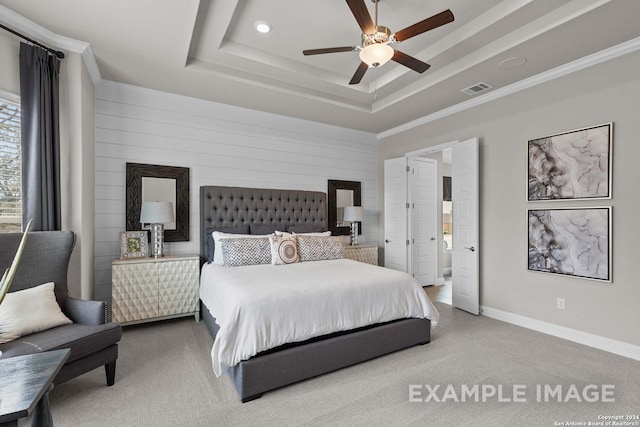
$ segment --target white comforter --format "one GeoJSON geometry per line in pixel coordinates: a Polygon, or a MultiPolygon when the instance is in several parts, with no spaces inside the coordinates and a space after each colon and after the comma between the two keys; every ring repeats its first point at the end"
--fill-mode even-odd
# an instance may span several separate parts
{"type": "Polygon", "coordinates": [[[347,259],[325,261],[305,262],[287,265],[257,265],[241,267],[226,267],[214,264],[204,264],[201,275],[200,296],[220,327],[212,348],[213,370],[218,377],[228,368],[261,352],[287,343],[298,342],[322,335],[402,318],[429,318],[434,326],[438,322],[439,314],[415,279],[408,274],[347,259]]]}

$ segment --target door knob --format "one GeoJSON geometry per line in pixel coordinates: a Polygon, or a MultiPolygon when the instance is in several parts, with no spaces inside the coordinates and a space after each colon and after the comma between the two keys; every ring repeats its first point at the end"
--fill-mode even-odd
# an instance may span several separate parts
{"type": "Polygon", "coordinates": [[[464,248],[470,251],[473,252],[475,251],[475,247],[471,246],[472,247],[466,247],[464,248]]]}
{"type": "Polygon", "coordinates": [[[391,241],[387,239],[385,239],[385,243],[390,243],[391,241]]]}
{"type": "Polygon", "coordinates": [[[435,241],[437,239],[435,237],[431,237],[430,239],[431,241],[435,241]]]}

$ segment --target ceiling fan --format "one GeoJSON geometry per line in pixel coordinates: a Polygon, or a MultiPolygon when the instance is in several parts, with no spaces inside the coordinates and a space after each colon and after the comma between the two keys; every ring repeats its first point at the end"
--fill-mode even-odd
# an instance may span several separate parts
{"type": "Polygon", "coordinates": [[[371,17],[365,5],[365,0],[346,0],[346,1],[362,31],[362,46],[350,46],[304,50],[303,55],[313,55],[331,53],[359,51],[361,62],[351,80],[349,84],[359,84],[369,66],[376,68],[392,60],[420,73],[426,72],[430,65],[400,51],[394,49],[389,45],[398,43],[430,30],[454,21],[453,13],[449,9],[392,34],[388,27],[378,25],[378,0],[372,0],[375,4],[375,24],[371,17]]]}

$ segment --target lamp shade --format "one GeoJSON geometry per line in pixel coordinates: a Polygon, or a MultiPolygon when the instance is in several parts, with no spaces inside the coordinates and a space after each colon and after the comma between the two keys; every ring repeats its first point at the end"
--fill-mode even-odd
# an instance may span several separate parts
{"type": "Polygon", "coordinates": [[[387,62],[393,57],[394,53],[394,49],[387,44],[375,43],[367,46],[360,50],[359,56],[361,60],[371,67],[375,68],[385,64],[387,62]]]}
{"type": "Polygon", "coordinates": [[[344,208],[344,221],[355,222],[364,220],[363,219],[363,208],[360,206],[350,206],[344,208]]]}
{"type": "Polygon", "coordinates": [[[169,223],[175,221],[172,204],[171,202],[143,202],[141,207],[140,222],[149,224],[162,223],[169,223]]]}

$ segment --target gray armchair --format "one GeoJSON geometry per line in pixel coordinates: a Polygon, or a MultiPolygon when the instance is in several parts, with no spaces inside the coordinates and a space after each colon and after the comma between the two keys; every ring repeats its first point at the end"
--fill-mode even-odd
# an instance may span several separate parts
{"type": "MultiPolygon", "coordinates": [[[[105,367],[107,386],[114,385],[116,362],[118,355],[118,343],[123,332],[120,325],[107,321],[106,303],[99,301],[80,300],[69,296],[67,285],[67,273],[69,260],[75,243],[75,233],[68,231],[30,232],[24,251],[9,293],[54,281],[56,299],[63,312],[73,323],[28,335],[0,345],[3,358],[66,348],[72,349],[69,358],[54,380],[54,383],[61,383],[101,366],[105,367]]],[[[10,265],[18,247],[22,233],[0,233],[0,271],[4,272],[10,265]]]]}

